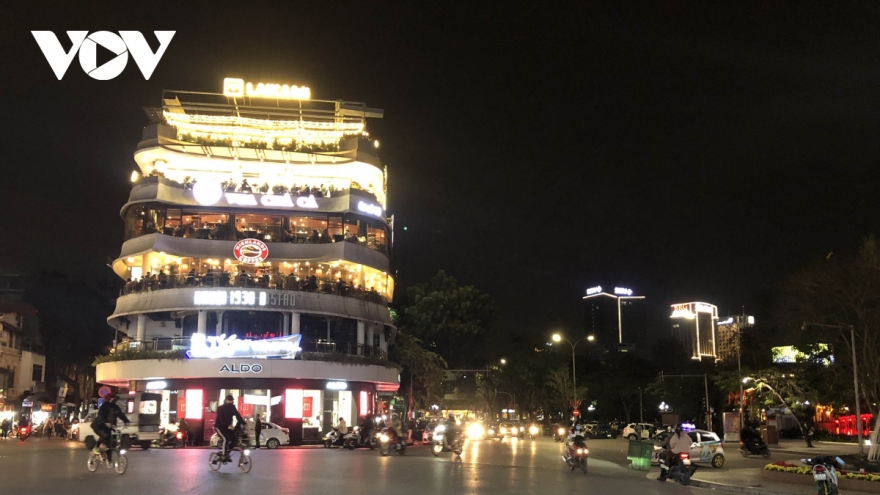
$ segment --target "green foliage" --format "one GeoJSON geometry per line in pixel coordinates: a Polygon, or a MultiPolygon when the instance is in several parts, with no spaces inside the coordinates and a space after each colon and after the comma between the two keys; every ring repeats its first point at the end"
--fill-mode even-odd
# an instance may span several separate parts
{"type": "MultiPolygon", "coordinates": [[[[798,466],[783,462],[779,462],[775,463],[767,464],[763,470],[808,475],[812,475],[812,468],[810,467],[798,466]]],[[[841,470],[838,474],[845,478],[849,479],[876,482],[880,482],[880,474],[865,473],[847,472],[841,470]]]]}
{"type": "MultiPolygon", "coordinates": [[[[446,363],[440,355],[425,349],[419,339],[399,330],[395,341],[390,349],[391,357],[394,361],[400,363],[405,376],[402,376],[402,386],[409,388],[412,381],[412,389],[413,400],[424,407],[436,402],[442,395],[443,380],[446,363]]],[[[417,404],[410,404],[414,408],[417,404]]]]}
{"type": "Polygon", "coordinates": [[[185,350],[168,350],[164,351],[156,350],[134,349],[126,349],[114,353],[98,357],[92,363],[93,366],[103,363],[110,362],[136,360],[146,360],[151,359],[162,360],[166,359],[173,360],[182,360],[186,358],[185,350]]]}
{"type": "Polygon", "coordinates": [[[557,411],[567,411],[571,409],[570,405],[573,395],[576,400],[582,400],[586,398],[588,390],[586,386],[581,385],[574,389],[571,377],[571,371],[567,365],[564,365],[552,371],[551,371],[546,380],[547,392],[550,405],[557,411]]]}
{"type": "Polygon", "coordinates": [[[483,367],[488,360],[488,355],[485,351],[488,336],[492,326],[498,320],[498,310],[489,297],[470,285],[460,286],[455,279],[441,270],[429,282],[416,285],[408,290],[404,307],[399,315],[401,331],[421,340],[427,348],[443,357],[451,368],[483,367]],[[468,352],[460,352],[465,348],[468,352]]]}

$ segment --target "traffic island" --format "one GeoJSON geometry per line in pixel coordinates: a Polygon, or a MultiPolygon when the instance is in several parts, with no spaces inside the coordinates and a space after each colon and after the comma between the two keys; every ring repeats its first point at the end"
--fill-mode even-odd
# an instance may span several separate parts
{"type": "MultiPolygon", "coordinates": [[[[781,461],[776,463],[768,464],[761,472],[762,477],[770,481],[810,486],[815,485],[811,468],[787,463],[781,461]]],[[[880,493],[880,474],[868,473],[849,472],[845,471],[838,471],[838,483],[840,490],[849,490],[873,493],[880,493]]]]}

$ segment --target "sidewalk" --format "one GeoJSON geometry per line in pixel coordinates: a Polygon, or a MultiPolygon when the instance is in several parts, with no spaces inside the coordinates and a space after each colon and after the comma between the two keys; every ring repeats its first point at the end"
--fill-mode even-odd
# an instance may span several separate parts
{"type": "MultiPolygon", "coordinates": [[[[794,452],[811,456],[822,454],[834,455],[849,454],[854,454],[858,452],[858,445],[854,443],[831,442],[813,441],[814,448],[808,448],[802,440],[788,439],[780,439],[778,445],[767,445],[772,452],[794,452]]],[[[736,451],[739,449],[739,442],[724,442],[725,450],[736,451]]]]}

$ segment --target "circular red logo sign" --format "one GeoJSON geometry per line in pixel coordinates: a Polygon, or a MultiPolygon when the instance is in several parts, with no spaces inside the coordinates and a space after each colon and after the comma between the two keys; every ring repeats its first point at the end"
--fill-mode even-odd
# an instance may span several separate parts
{"type": "Polygon", "coordinates": [[[251,238],[247,238],[236,243],[233,249],[234,256],[241,262],[245,264],[258,264],[263,262],[268,256],[268,246],[263,242],[257,239],[251,238]]]}
{"type": "Polygon", "coordinates": [[[575,417],[579,416],[579,411],[578,409],[574,409],[573,412],[573,416],[575,416],[575,417]]]}

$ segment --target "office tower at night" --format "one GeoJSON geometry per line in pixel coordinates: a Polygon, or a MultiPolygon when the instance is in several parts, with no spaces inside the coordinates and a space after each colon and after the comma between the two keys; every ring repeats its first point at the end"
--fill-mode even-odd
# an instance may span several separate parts
{"type": "Polygon", "coordinates": [[[597,344],[609,350],[618,350],[626,352],[637,350],[647,352],[646,335],[646,320],[644,306],[645,296],[635,295],[632,289],[621,287],[615,287],[610,291],[605,291],[600,285],[589,289],[584,297],[585,327],[587,335],[593,335],[597,344]]]}
{"type": "Polygon", "coordinates": [[[716,359],[716,323],[718,312],[716,305],[700,302],[673,304],[671,317],[672,323],[672,335],[681,342],[688,356],[695,360],[716,359]]]}
{"type": "Polygon", "coordinates": [[[741,343],[741,333],[744,328],[748,328],[754,326],[755,319],[754,316],[740,315],[734,315],[717,322],[717,359],[722,362],[729,364],[731,363],[736,364],[741,351],[740,347],[741,343]]]}

